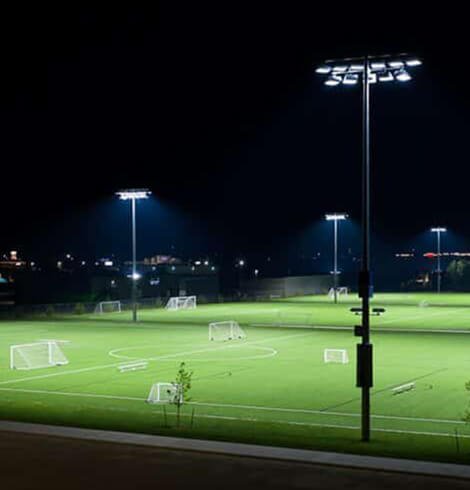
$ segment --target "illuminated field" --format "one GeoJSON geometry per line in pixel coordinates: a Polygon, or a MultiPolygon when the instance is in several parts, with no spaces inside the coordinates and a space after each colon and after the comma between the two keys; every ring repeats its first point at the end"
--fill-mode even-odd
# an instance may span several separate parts
{"type": "Polygon", "coordinates": [[[372,396],[373,442],[367,446],[359,442],[359,391],[355,386],[355,339],[350,328],[360,319],[348,311],[354,300],[336,305],[316,297],[298,298],[267,303],[245,303],[199,306],[196,310],[171,312],[159,309],[141,311],[138,325],[131,324],[129,312],[89,317],[81,316],[0,323],[0,417],[10,419],[226,440],[447,460],[467,461],[470,450],[470,428],[460,421],[470,399],[463,386],[470,380],[470,301],[470,295],[380,295],[374,304],[388,308],[384,316],[373,318],[375,355],[375,383],[372,396]],[[67,366],[27,371],[9,370],[9,345],[40,340],[38,339],[67,339],[62,348],[70,362],[67,366]],[[153,382],[173,381],[180,361],[185,361],[194,374],[191,401],[184,406],[182,427],[176,429],[173,407],[166,406],[166,417],[161,406],[144,403],[153,382]],[[246,340],[216,343],[208,340],[208,322],[236,319],[247,333],[246,340]],[[350,364],[323,364],[324,348],[348,349],[350,364]],[[147,370],[120,373],[117,367],[122,363],[143,359],[149,362],[147,370]],[[392,388],[413,381],[416,389],[400,394],[393,394],[392,388]]]}

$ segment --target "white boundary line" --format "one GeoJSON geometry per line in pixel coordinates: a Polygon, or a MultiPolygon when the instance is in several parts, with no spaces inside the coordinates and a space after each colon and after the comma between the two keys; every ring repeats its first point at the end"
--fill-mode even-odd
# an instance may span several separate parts
{"type": "MultiPolygon", "coordinates": [[[[248,325],[251,327],[283,328],[321,330],[330,330],[351,331],[355,328],[351,326],[320,325],[287,324],[289,323],[282,324],[270,323],[253,323],[248,325]]],[[[384,332],[399,333],[403,332],[408,333],[427,333],[460,334],[470,334],[470,326],[468,330],[458,329],[431,329],[409,328],[391,328],[385,327],[383,328],[375,326],[369,330],[376,332],[384,332]]]]}
{"type": "MultiPolygon", "coordinates": [[[[360,414],[344,412],[338,412],[307,409],[299,409],[275,407],[268,407],[252,405],[224,404],[197,402],[188,402],[187,405],[203,406],[221,408],[229,408],[275,412],[299,413],[316,415],[340,417],[348,417],[359,418],[360,414]]],[[[12,388],[0,388],[0,391],[5,391],[36,394],[40,394],[90,398],[98,398],[135,401],[145,401],[147,398],[125,396],[75,392],[68,392],[34,389],[12,388]]],[[[458,420],[427,418],[381,415],[380,414],[370,416],[376,419],[405,421],[429,423],[437,423],[457,425],[465,425],[465,422],[458,420]]],[[[296,422],[282,421],[282,423],[309,424],[302,422],[296,422]]],[[[243,418],[231,417],[238,420],[249,420],[243,418]]],[[[220,416],[210,415],[210,417],[222,417],[220,416]]],[[[249,419],[256,421],[261,421],[263,420],[249,419]]],[[[313,424],[322,426],[325,424],[313,424]]],[[[384,429],[373,429],[376,430],[386,430],[384,429]]]]}

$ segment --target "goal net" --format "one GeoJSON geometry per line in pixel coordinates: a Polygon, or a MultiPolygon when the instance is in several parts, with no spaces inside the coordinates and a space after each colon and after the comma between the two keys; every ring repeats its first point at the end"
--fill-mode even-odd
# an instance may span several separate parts
{"type": "MultiPolygon", "coordinates": [[[[348,295],[348,288],[346,287],[337,287],[336,290],[337,297],[345,296],[346,298],[348,295]]],[[[330,288],[329,293],[328,291],[328,296],[330,299],[334,299],[335,295],[335,288],[330,288]]]]}
{"type": "Polygon", "coordinates": [[[348,354],[346,349],[324,349],[324,355],[323,353],[324,362],[327,363],[338,363],[345,364],[349,362],[348,354]]]}
{"type": "Polygon", "coordinates": [[[236,321],[223,321],[219,322],[214,322],[209,324],[209,340],[220,341],[239,339],[246,338],[246,335],[242,329],[236,321]]]}
{"type": "Polygon", "coordinates": [[[181,385],[174,383],[156,383],[152,385],[152,386],[146,401],[149,403],[159,403],[176,404],[178,401],[178,396],[181,404],[183,401],[183,394],[181,389],[181,385]]]}
{"type": "Polygon", "coordinates": [[[49,367],[68,364],[68,360],[57,343],[53,341],[49,341],[47,342],[40,342],[27,344],[15,345],[10,346],[10,368],[12,369],[25,370],[49,367]]]}
{"type": "Polygon", "coordinates": [[[176,297],[170,297],[166,305],[166,309],[173,311],[184,309],[196,309],[196,296],[180,296],[176,297]]]}
{"type": "Polygon", "coordinates": [[[121,302],[119,301],[104,301],[98,303],[95,309],[95,313],[100,314],[111,312],[121,312],[121,302]]]}

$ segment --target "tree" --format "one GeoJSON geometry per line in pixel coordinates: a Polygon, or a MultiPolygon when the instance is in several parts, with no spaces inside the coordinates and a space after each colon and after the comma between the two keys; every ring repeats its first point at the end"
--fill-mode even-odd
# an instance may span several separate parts
{"type": "Polygon", "coordinates": [[[176,395],[173,402],[176,406],[177,414],[177,425],[179,428],[180,422],[180,415],[181,407],[185,401],[190,401],[188,394],[191,388],[192,384],[192,379],[193,371],[188,371],[186,368],[185,362],[181,362],[180,366],[178,370],[175,382],[173,383],[176,388],[176,395]]]}
{"type": "MultiPolygon", "coordinates": [[[[470,423],[470,399],[469,399],[467,408],[464,413],[462,420],[467,423],[470,423]]],[[[470,396],[470,381],[467,381],[465,384],[465,389],[468,393],[470,396]]]]}
{"type": "Polygon", "coordinates": [[[470,261],[462,259],[456,259],[451,261],[447,268],[446,273],[447,280],[452,288],[462,290],[470,290],[470,261]]]}

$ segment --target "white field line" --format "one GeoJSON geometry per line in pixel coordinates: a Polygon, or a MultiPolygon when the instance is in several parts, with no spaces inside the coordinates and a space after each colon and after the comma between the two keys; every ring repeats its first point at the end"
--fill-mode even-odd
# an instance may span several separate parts
{"type": "MultiPolygon", "coordinates": [[[[304,409],[297,409],[274,407],[255,406],[251,405],[223,404],[196,402],[187,402],[188,405],[213,407],[220,408],[230,408],[276,412],[299,413],[305,414],[350,417],[358,418],[361,414],[304,409]]],[[[75,397],[113,399],[118,400],[145,401],[146,398],[124,396],[118,395],[111,395],[75,392],[68,392],[34,389],[12,388],[0,388],[0,391],[5,391],[25,393],[53,395],[75,397]]],[[[458,420],[443,419],[423,418],[398,416],[378,415],[371,415],[371,417],[377,419],[406,421],[430,423],[457,424],[465,424],[465,422],[458,420]]],[[[299,424],[304,422],[295,422],[299,424]]]]}
{"type": "Polygon", "coordinates": [[[5,391],[25,393],[36,394],[54,395],[74,397],[93,398],[113,399],[118,400],[143,401],[147,398],[132,397],[126,396],[120,396],[88,393],[66,392],[46,390],[31,389],[13,388],[1,388],[0,386],[0,391],[5,391]]]}
{"type": "Polygon", "coordinates": [[[380,325],[384,324],[400,322],[401,321],[405,321],[417,319],[422,319],[424,320],[430,317],[441,316],[452,314],[457,312],[461,312],[461,309],[449,309],[445,311],[432,312],[434,313],[415,315],[406,317],[396,318],[385,320],[380,322],[380,325]]]}
{"type": "MultiPolygon", "coordinates": [[[[196,414],[196,418],[216,419],[247,422],[268,423],[272,423],[310,427],[333,428],[333,429],[358,430],[360,426],[355,426],[335,424],[328,424],[309,422],[302,422],[279,420],[264,420],[253,418],[244,418],[231,416],[227,416],[203,414],[196,414]]],[[[92,397],[109,398],[136,401],[146,401],[142,398],[124,397],[119,397],[108,395],[78,394],[59,392],[48,392],[40,390],[26,390],[10,388],[0,388],[3,391],[20,391],[38,393],[44,393],[68,396],[77,396],[92,397]]],[[[423,431],[392,429],[373,428],[371,432],[378,432],[402,434],[443,437],[455,437],[454,433],[423,431]]],[[[464,434],[459,434],[458,438],[470,439],[470,435],[464,434]]],[[[190,414],[183,414],[181,416],[192,417],[190,414]]]]}
{"type": "MultiPolygon", "coordinates": [[[[255,346],[250,345],[246,347],[263,351],[268,351],[268,353],[249,356],[245,356],[235,357],[230,358],[231,361],[240,360],[249,360],[262,359],[276,356],[279,352],[271,347],[255,346]]],[[[136,357],[128,356],[117,354],[117,352],[122,351],[126,351],[154,347],[154,345],[145,344],[147,345],[144,345],[114,349],[108,352],[109,356],[128,361],[133,361],[135,362],[141,359],[140,357],[136,357]]],[[[206,362],[209,360],[207,359],[192,359],[191,362],[198,362],[196,361],[206,362]]],[[[226,358],[213,358],[209,361],[221,361],[226,360],[226,358]]],[[[238,345],[244,347],[247,344],[236,344],[229,346],[234,348],[238,345]]],[[[158,359],[164,361],[166,359],[158,359]]]]}
{"type": "MultiPolygon", "coordinates": [[[[381,332],[399,333],[403,332],[416,333],[437,333],[450,334],[448,333],[457,334],[470,334],[470,322],[469,325],[469,330],[455,329],[434,329],[412,328],[393,328],[371,327],[370,331],[381,332]]],[[[273,323],[254,323],[249,325],[252,327],[263,327],[303,329],[320,330],[333,330],[352,331],[354,327],[350,326],[318,325],[285,324],[280,325],[273,323]]]]}
{"type": "MultiPolygon", "coordinates": [[[[234,408],[254,410],[300,413],[320,415],[340,416],[351,417],[360,417],[360,413],[352,413],[329,411],[320,410],[300,409],[273,407],[256,406],[250,405],[226,404],[221,404],[198,402],[188,402],[188,404],[223,408],[234,408]]],[[[457,420],[408,417],[400,416],[376,415],[371,415],[372,418],[383,419],[390,419],[407,421],[426,422],[440,423],[461,424],[465,424],[465,422],[457,420]]]]}
{"type": "MultiPolygon", "coordinates": [[[[302,337],[310,334],[299,334],[297,335],[287,335],[243,343],[218,347],[216,348],[202,349],[158,356],[139,359],[143,361],[154,361],[175,358],[194,354],[219,351],[248,345],[252,345],[260,343],[302,337]]],[[[97,370],[112,368],[119,366],[123,361],[103,365],[93,366],[72,370],[51,373],[49,374],[39,375],[3,381],[0,382],[0,385],[4,385],[53,377],[70,375],[97,370]]]]}

